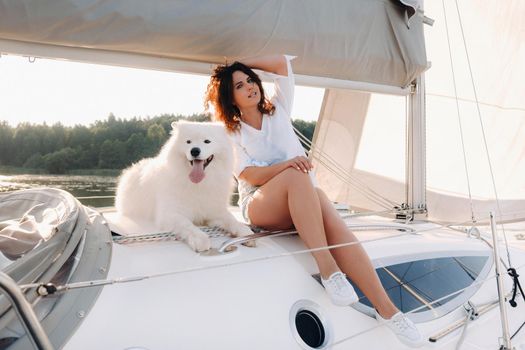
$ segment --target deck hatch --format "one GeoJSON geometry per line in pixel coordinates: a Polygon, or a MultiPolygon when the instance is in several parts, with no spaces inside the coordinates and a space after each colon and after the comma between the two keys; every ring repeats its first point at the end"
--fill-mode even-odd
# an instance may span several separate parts
{"type": "MultiPolygon", "coordinates": [[[[485,278],[490,270],[493,260],[491,255],[461,255],[457,256],[441,256],[395,263],[377,267],[376,271],[387,293],[399,310],[406,312],[419,308],[419,310],[410,315],[410,318],[416,322],[424,322],[444,315],[465,303],[482,285],[474,282],[485,278]],[[465,288],[464,291],[439,301],[437,300],[465,288]]],[[[359,288],[350,281],[354,287],[360,299],[360,303],[356,304],[355,308],[368,314],[373,315],[372,305],[359,288]]],[[[319,275],[312,276],[320,282],[319,275]]]]}
{"type": "MultiPolygon", "coordinates": [[[[422,322],[442,316],[465,303],[481,286],[473,284],[476,280],[485,278],[492,264],[492,258],[487,255],[472,255],[468,256],[460,256],[438,257],[398,263],[376,268],[378,275],[390,298],[401,311],[407,312],[425,306],[412,314],[413,321],[422,322]],[[437,302],[435,301],[467,287],[465,291],[437,302]]],[[[354,286],[363,304],[371,308],[371,303],[356,286],[354,286]]]]}

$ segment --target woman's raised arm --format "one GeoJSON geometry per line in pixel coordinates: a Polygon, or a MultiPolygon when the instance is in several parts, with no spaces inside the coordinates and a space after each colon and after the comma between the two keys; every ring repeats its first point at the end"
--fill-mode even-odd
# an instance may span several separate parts
{"type": "Polygon", "coordinates": [[[258,69],[268,72],[273,73],[280,75],[286,76],[288,75],[287,68],[287,63],[285,55],[266,55],[265,56],[247,57],[238,61],[242,63],[251,68],[258,69]]]}

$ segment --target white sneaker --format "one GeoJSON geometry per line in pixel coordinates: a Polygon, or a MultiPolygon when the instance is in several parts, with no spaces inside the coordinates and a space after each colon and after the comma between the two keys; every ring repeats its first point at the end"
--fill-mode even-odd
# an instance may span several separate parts
{"type": "Polygon", "coordinates": [[[390,319],[386,320],[381,317],[377,311],[375,311],[376,315],[376,319],[381,323],[387,326],[397,337],[401,342],[408,346],[413,347],[420,347],[425,344],[425,340],[413,322],[404,314],[401,311],[393,315],[390,319]]]}
{"type": "Polygon", "coordinates": [[[321,278],[322,283],[332,302],[336,305],[343,306],[347,306],[356,302],[360,300],[359,299],[354,289],[351,285],[346,278],[346,275],[339,271],[334,273],[326,280],[321,278]]]}

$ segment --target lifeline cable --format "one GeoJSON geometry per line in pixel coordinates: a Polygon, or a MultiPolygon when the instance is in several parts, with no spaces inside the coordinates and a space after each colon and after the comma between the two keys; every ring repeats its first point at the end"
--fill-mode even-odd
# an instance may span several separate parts
{"type": "MultiPolygon", "coordinates": [[[[162,277],[190,272],[215,269],[232,266],[242,265],[243,264],[279,258],[321,251],[334,249],[389,239],[418,234],[418,233],[434,231],[440,228],[447,228],[447,226],[441,225],[437,227],[432,227],[394,235],[366,240],[343,243],[315,248],[300,250],[291,252],[287,252],[250,259],[240,261],[221,264],[210,266],[200,266],[192,267],[180,270],[171,271],[149,275],[136,276],[116,278],[108,280],[97,280],[78,282],[68,284],[56,287],[56,292],[60,292],[72,289],[131,282],[154,278],[162,277]]],[[[31,283],[19,286],[21,289],[36,288],[47,285],[42,283],[31,283]]]]}

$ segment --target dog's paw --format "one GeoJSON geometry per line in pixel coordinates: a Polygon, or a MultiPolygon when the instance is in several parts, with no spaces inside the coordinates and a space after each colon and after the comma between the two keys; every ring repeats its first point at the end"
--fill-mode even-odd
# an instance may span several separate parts
{"type": "Polygon", "coordinates": [[[205,233],[201,232],[197,232],[190,234],[187,238],[187,242],[190,247],[197,252],[202,252],[210,249],[211,247],[211,241],[209,237],[205,233]]]}
{"type": "MultiPolygon", "coordinates": [[[[232,234],[237,237],[243,237],[248,236],[254,234],[254,232],[247,226],[243,224],[239,223],[236,228],[234,233],[233,231],[232,234]]],[[[251,240],[243,243],[241,244],[247,247],[256,247],[256,242],[255,240],[251,240]]]]}
{"type": "Polygon", "coordinates": [[[252,248],[257,246],[257,244],[255,240],[251,240],[243,243],[241,244],[247,247],[251,247],[252,248]]]}
{"type": "Polygon", "coordinates": [[[246,225],[239,223],[233,228],[232,233],[233,236],[238,237],[243,237],[254,234],[254,232],[246,225]]]}

